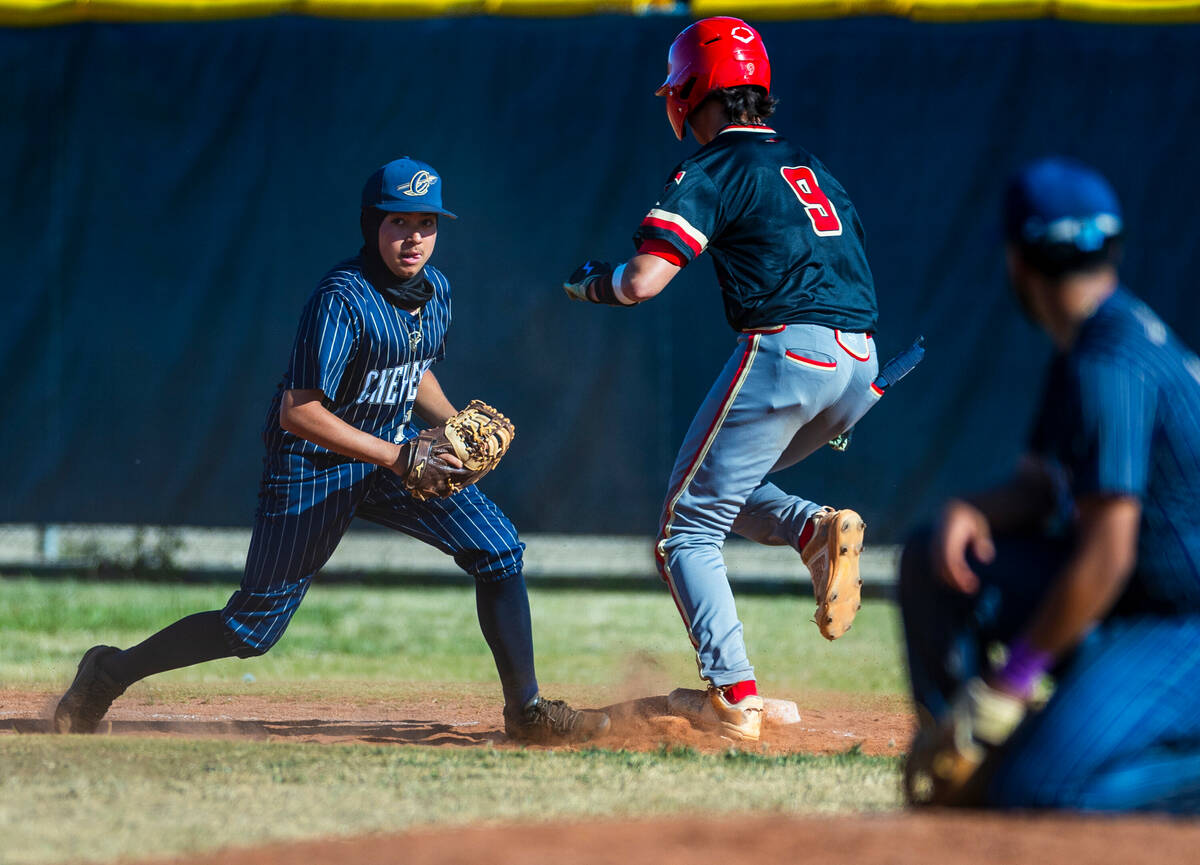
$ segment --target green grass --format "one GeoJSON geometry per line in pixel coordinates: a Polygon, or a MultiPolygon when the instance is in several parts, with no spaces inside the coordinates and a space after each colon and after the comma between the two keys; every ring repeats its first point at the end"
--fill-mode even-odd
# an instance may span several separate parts
{"type": "MultiPolygon", "coordinates": [[[[258,691],[292,690],[298,682],[495,682],[495,670],[476,621],[473,592],[470,586],[447,588],[324,586],[315,585],[281,641],[267,656],[246,661],[226,660],[168,673],[153,680],[162,683],[203,683],[214,692],[241,690],[244,673],[253,673],[258,691]]],[[[232,587],[0,578],[0,687],[58,688],[68,681],[83,650],[99,641],[126,647],[188,613],[221,607],[232,587]]],[[[641,678],[687,685],[697,682],[694,657],[681,622],[666,591],[626,592],[530,590],[539,680],[602,687],[641,678]]],[[[867,600],[851,632],[833,644],[825,641],[811,622],[812,598],[751,596],[738,600],[751,658],[763,686],[770,691],[840,690],[874,694],[900,694],[905,689],[897,611],[891,603],[867,600]]]]}
{"type": "Polygon", "coordinates": [[[102,737],[23,736],[0,739],[0,839],[0,860],[11,865],[107,861],[211,850],[218,846],[249,846],[266,841],[399,830],[418,825],[470,823],[488,821],[664,815],[683,812],[809,813],[888,810],[899,806],[896,759],[849,754],[833,756],[772,756],[743,752],[703,755],[686,749],[645,753],[597,750],[574,752],[156,740],[102,737]]]}
{"type": "MultiPolygon", "coordinates": [[[[0,863],[106,862],[292,839],[404,829],[416,825],[704,812],[756,812],[871,811],[898,807],[898,761],[849,753],[837,756],[603,751],[565,752],[111,737],[64,737],[0,735],[0,863]]],[[[200,699],[247,691],[274,698],[405,699],[408,694],[498,692],[495,669],[476,622],[472,589],[329,586],[314,586],[282,641],[266,656],[246,661],[226,660],[165,674],[134,687],[142,700],[200,699]]],[[[96,642],[129,645],[186,614],[222,606],[230,587],[24,579],[0,579],[0,687],[45,691],[48,698],[68,683],[81,652],[96,642]]],[[[614,700],[700,684],[685,631],[667,592],[531,591],[539,678],[549,693],[556,682],[600,700],[611,694],[614,700]]],[[[866,694],[900,694],[904,687],[896,609],[885,601],[867,601],[850,635],[828,644],[810,622],[812,598],[757,596],[738,600],[752,659],[767,693],[844,690],[866,694]]]]}

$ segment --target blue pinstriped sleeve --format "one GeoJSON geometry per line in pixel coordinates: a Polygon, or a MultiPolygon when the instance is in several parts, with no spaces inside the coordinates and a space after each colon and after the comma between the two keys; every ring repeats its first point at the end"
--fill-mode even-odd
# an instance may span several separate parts
{"type": "Polygon", "coordinates": [[[1125,359],[1113,357],[1089,358],[1080,358],[1073,371],[1078,401],[1077,435],[1068,464],[1072,477],[1072,489],[1076,496],[1100,493],[1143,497],[1146,492],[1150,465],[1150,455],[1158,390],[1143,369],[1125,359]]]}
{"type": "Polygon", "coordinates": [[[358,312],[341,294],[333,291],[318,291],[310,299],[303,312],[294,347],[286,386],[291,389],[319,389],[330,399],[335,399],[345,369],[357,346],[361,328],[358,312]]]}
{"type": "Polygon", "coordinates": [[[441,272],[436,272],[435,284],[440,292],[441,301],[436,313],[440,317],[438,324],[443,335],[433,358],[433,363],[437,364],[444,360],[446,355],[446,336],[452,316],[451,305],[451,291],[448,279],[441,272]]]}

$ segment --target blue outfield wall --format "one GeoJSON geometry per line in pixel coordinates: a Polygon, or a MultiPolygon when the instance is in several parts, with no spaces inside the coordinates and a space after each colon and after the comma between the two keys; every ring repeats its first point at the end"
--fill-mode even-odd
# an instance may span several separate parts
{"type": "MultiPolygon", "coordinates": [[[[604,17],[550,20],[461,19],[375,22],[282,18],[182,24],[91,24],[0,32],[0,255],[7,278],[0,327],[3,407],[0,520],[248,525],[255,505],[264,413],[285,365],[301,306],[327,266],[358,249],[357,196],[362,180],[377,164],[407,152],[441,169],[448,205],[462,217],[441,229],[435,260],[455,285],[455,320],[439,375],[453,401],[482,397],[509,412],[518,426],[517,444],[485,488],[526,531],[652,534],[674,453],[696,406],[734,345],[708,261],[690,266],[664,295],[631,312],[569,303],[558,284],[586,256],[627,256],[631,233],[690,144],[675,143],[653,91],[664,74],[666,46],[687,19],[604,17]]],[[[944,495],[996,479],[1018,454],[1050,346],[1022,320],[1005,290],[996,212],[1005,176],[1022,160],[1051,151],[1079,155],[1111,175],[1128,209],[1127,281],[1194,346],[1200,345],[1200,207],[1200,28],[1093,25],[1046,21],[943,25],[869,19],[763,23],[781,103],[776,128],[819,154],[851,194],[865,222],[882,314],[878,345],[885,356],[925,333],[928,359],[863,421],[847,454],[824,451],[778,477],[781,485],[820,501],[862,509],[877,540],[896,540],[944,495]]]]}

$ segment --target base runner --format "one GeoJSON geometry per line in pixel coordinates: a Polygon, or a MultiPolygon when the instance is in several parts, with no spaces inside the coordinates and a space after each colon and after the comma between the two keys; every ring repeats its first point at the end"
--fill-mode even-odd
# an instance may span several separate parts
{"type": "Polygon", "coordinates": [[[701,20],[684,30],[670,47],[667,78],[656,94],[665,97],[668,120],[680,140],[689,125],[701,149],[673,170],[661,195],[635,232],[636,255],[618,267],[590,260],[575,271],[563,287],[572,298],[621,308],[654,298],[686,266],[707,250],[712,255],[729,325],[738,333],[737,345],[692,422],[672,472],[656,544],[657,561],[687,628],[708,691],[678,690],[671,696],[672,711],[735,739],[754,741],[760,737],[763,709],[722,556],[722,546],[731,531],[764,544],[792,546],[810,569],[817,601],[816,624],[830,641],[848,631],[860,603],[859,560],[865,523],[854,510],[828,508],[763,481],[768,474],[789,467],[850,429],[881,397],[873,336],[877,315],[873,278],[865,255],[863,226],[845,190],[814,155],[785,139],[767,124],[777,102],[770,94],[770,63],[759,33],[739,18],[719,17],[701,20]]]}

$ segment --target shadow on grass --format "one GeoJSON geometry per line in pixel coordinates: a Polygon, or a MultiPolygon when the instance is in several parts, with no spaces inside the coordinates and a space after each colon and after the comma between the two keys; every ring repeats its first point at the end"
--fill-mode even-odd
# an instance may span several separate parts
{"type": "MultiPolygon", "coordinates": [[[[343,721],[322,719],[302,720],[240,720],[228,719],[206,720],[167,719],[161,720],[110,720],[105,719],[101,724],[98,734],[145,736],[157,734],[181,735],[205,738],[234,738],[242,740],[264,740],[284,738],[298,738],[324,742],[345,741],[378,744],[391,744],[479,746],[507,741],[500,731],[469,732],[460,728],[476,724],[456,725],[437,722],[412,720],[379,722],[343,721]]],[[[49,719],[29,718],[0,718],[0,733],[43,734],[54,732],[49,719]]]]}

